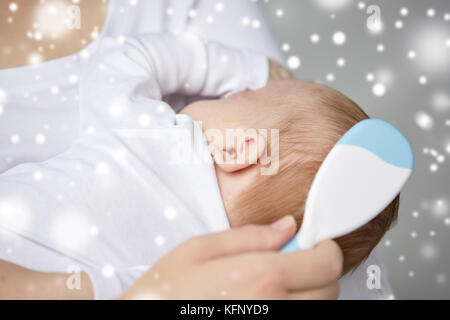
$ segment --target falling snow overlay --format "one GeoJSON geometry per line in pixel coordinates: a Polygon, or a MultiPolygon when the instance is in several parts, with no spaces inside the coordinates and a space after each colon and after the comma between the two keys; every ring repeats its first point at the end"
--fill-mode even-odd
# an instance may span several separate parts
{"type": "Polygon", "coordinates": [[[449,165],[450,149],[450,2],[444,0],[420,1],[401,1],[313,0],[307,1],[263,1],[277,35],[282,41],[282,50],[287,54],[286,63],[299,78],[313,79],[335,87],[354,99],[370,116],[384,119],[392,123],[405,133],[415,149],[416,165],[414,174],[402,194],[399,216],[396,226],[388,232],[381,244],[381,249],[395,296],[392,298],[450,298],[450,251],[447,245],[450,241],[450,169],[449,165]],[[372,5],[379,6],[381,14],[379,23],[371,24],[369,19],[372,5]],[[276,13],[280,8],[285,13],[281,19],[276,13]]]}
{"type": "MultiPolygon", "coordinates": [[[[285,56],[283,62],[298,78],[314,80],[339,89],[354,100],[371,116],[389,121],[405,133],[415,150],[416,164],[415,172],[402,194],[398,223],[380,243],[380,248],[393,289],[395,298],[450,298],[450,150],[450,2],[446,0],[408,1],[376,0],[241,0],[262,4],[279,44],[279,49],[285,56]],[[379,8],[380,20],[373,18],[379,8]]],[[[33,23],[23,32],[23,37],[32,44],[22,50],[0,42],[0,60],[8,59],[20,50],[26,53],[24,63],[29,66],[22,86],[18,87],[18,77],[9,70],[0,70],[0,173],[26,162],[40,162],[66,150],[79,134],[79,86],[82,76],[79,68],[93,55],[96,40],[102,37],[102,26],[92,25],[79,40],[82,50],[57,61],[59,68],[55,75],[44,67],[48,57],[60,46],[60,40],[72,32],[57,16],[67,9],[51,1],[42,1],[42,6],[36,11],[33,23]]],[[[72,250],[85,250],[102,235],[101,223],[84,219],[68,207],[49,226],[48,235],[50,239],[72,250]]],[[[27,230],[32,226],[33,209],[20,197],[3,198],[0,193],[0,220],[18,230],[27,230]]],[[[126,164],[128,154],[118,147],[110,152],[111,158],[89,167],[82,161],[74,161],[72,165],[80,175],[88,172],[91,177],[108,185],[114,181],[114,168],[108,160],[126,164]]],[[[227,1],[211,0],[211,5],[186,11],[187,21],[195,26],[204,25],[213,28],[231,8],[227,1]]],[[[251,13],[239,12],[228,22],[241,31],[258,37],[268,22],[251,13]]],[[[162,223],[175,226],[183,222],[183,209],[174,201],[161,203],[161,209],[156,214],[162,223]]],[[[15,26],[23,9],[19,1],[6,1],[0,26],[15,26]]],[[[63,204],[67,202],[77,184],[68,178],[64,187],[49,196],[63,204]]],[[[173,240],[162,232],[155,232],[148,244],[157,250],[166,250],[173,240]]],[[[38,167],[28,175],[30,185],[45,185],[49,178],[47,172],[38,167]]],[[[139,0],[122,1],[115,9],[115,14],[125,16],[139,6],[139,0]]],[[[108,106],[108,114],[113,118],[123,118],[128,108],[121,100],[108,106]]],[[[135,120],[139,128],[149,128],[156,122],[155,115],[141,111],[135,120]]],[[[100,267],[101,276],[112,279],[119,271],[114,261],[104,261],[100,267]]],[[[166,7],[164,13],[176,33],[179,7],[166,7]]],[[[3,247],[1,257],[14,255],[20,246],[3,247]]],[[[99,128],[87,125],[84,134],[95,138],[99,128]]],[[[125,44],[125,32],[113,35],[118,44],[125,44]]],[[[160,104],[156,110],[161,114],[169,112],[167,104],[160,104]]],[[[110,212],[101,212],[107,219],[114,215],[110,212]]],[[[105,65],[98,64],[98,72],[104,71],[105,65]]],[[[110,77],[109,81],[113,86],[118,80],[110,77]]],[[[228,57],[223,56],[222,62],[227,63],[228,57]]],[[[155,134],[154,140],[162,138],[155,134]]]]}

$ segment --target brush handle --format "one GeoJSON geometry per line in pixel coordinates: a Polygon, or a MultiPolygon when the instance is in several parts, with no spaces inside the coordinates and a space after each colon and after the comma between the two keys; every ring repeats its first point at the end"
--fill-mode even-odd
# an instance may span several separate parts
{"type": "Polygon", "coordinates": [[[279,252],[282,253],[287,253],[302,250],[299,245],[298,242],[297,237],[293,237],[292,239],[281,248],[279,252]]]}

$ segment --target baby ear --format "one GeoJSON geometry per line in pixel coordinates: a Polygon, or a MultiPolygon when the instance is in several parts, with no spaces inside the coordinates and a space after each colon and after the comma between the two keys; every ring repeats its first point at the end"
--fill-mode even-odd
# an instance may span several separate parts
{"type": "Polygon", "coordinates": [[[238,171],[252,166],[258,162],[266,151],[266,139],[264,135],[256,134],[246,135],[243,133],[233,136],[234,139],[228,139],[228,143],[226,143],[224,147],[223,144],[209,143],[210,151],[215,163],[219,169],[229,173],[238,171]]]}

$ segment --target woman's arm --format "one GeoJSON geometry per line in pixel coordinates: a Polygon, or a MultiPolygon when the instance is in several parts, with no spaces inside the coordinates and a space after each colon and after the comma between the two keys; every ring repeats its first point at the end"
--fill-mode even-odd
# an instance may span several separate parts
{"type": "Polygon", "coordinates": [[[99,50],[91,59],[81,79],[80,98],[81,120],[84,127],[98,126],[119,129],[136,128],[136,115],[147,114],[153,118],[151,127],[168,127],[173,125],[175,115],[172,109],[161,101],[163,96],[177,93],[195,96],[217,97],[248,89],[260,89],[266,85],[269,74],[269,65],[267,57],[244,50],[233,49],[214,42],[205,42],[195,35],[188,33],[184,33],[176,36],[168,34],[143,34],[122,39],[108,38],[103,39],[99,50]],[[166,112],[161,113],[161,106],[166,112]]]}
{"type": "Polygon", "coordinates": [[[72,300],[79,299],[93,299],[93,289],[89,278],[86,273],[73,274],[53,273],[46,273],[30,270],[11,263],[0,260],[0,300],[9,299],[47,299],[51,300],[68,299],[72,300]],[[68,281],[79,281],[77,289],[71,289],[68,285],[68,281]],[[71,277],[78,277],[73,279],[71,277]]]}
{"type": "MultiPolygon", "coordinates": [[[[249,226],[220,233],[197,237],[184,242],[160,260],[131,288],[123,295],[122,299],[304,299],[336,299],[339,293],[338,279],[341,275],[343,260],[341,251],[334,241],[324,241],[311,250],[279,255],[276,251],[295,234],[295,220],[291,217],[286,217],[269,226],[249,226]]],[[[80,274],[79,290],[70,290],[67,284],[73,274],[44,273],[30,270],[0,260],[0,299],[93,299],[93,288],[88,276],[84,273],[80,274]]]]}

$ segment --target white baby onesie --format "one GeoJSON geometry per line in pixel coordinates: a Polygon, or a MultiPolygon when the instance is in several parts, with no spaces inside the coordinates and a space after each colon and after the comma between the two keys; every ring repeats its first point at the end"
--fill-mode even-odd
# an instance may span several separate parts
{"type": "Polygon", "coordinates": [[[264,56],[244,50],[236,50],[212,42],[206,43],[194,35],[185,33],[180,35],[145,34],[131,37],[103,39],[97,54],[92,57],[81,79],[80,98],[81,121],[80,136],[69,150],[45,162],[19,165],[0,176],[0,237],[15,237],[28,252],[27,257],[1,253],[1,259],[42,271],[61,272],[78,267],[89,274],[93,283],[96,299],[116,298],[125,290],[153,263],[178,244],[195,235],[223,230],[229,227],[218,187],[213,165],[200,126],[185,115],[178,115],[161,98],[174,93],[212,97],[219,97],[247,89],[258,89],[266,85],[268,74],[268,61],[264,56]]]}

